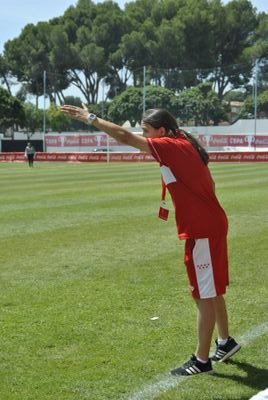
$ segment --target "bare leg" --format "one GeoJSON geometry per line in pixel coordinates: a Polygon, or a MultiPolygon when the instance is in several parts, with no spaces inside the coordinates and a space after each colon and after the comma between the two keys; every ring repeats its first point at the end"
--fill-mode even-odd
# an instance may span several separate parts
{"type": "Polygon", "coordinates": [[[214,302],[214,298],[207,299],[196,299],[197,309],[197,324],[198,342],[196,351],[195,355],[205,361],[209,358],[209,353],[211,344],[212,336],[215,325],[216,318],[215,311],[214,302]]]}
{"type": "Polygon", "coordinates": [[[228,329],[228,316],[225,301],[223,296],[218,296],[214,298],[213,299],[214,303],[214,307],[216,319],[216,324],[218,332],[218,338],[223,340],[228,338],[229,334],[228,329]]]}

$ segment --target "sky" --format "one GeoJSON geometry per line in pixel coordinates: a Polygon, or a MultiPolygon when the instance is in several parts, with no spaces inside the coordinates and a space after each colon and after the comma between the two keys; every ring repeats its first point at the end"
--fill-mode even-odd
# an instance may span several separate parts
{"type": "MultiPolygon", "coordinates": [[[[4,43],[9,40],[11,40],[19,36],[24,26],[30,23],[36,24],[38,22],[43,21],[47,21],[55,17],[61,16],[68,7],[72,5],[76,5],[77,1],[75,0],[0,0],[0,53],[3,52],[4,43]]],[[[264,11],[268,13],[268,0],[251,0],[251,2],[258,11],[264,11]]],[[[123,10],[124,4],[132,0],[114,0],[123,10]]],[[[101,3],[103,0],[95,0],[94,3],[101,3]]],[[[229,0],[223,0],[224,4],[229,0]]]]}

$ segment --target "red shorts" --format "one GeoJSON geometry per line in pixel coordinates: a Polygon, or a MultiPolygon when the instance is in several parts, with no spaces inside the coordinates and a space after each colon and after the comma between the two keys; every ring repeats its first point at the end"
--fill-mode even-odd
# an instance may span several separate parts
{"type": "Polygon", "coordinates": [[[200,239],[187,239],[185,245],[185,257],[184,261],[187,268],[188,277],[191,291],[194,298],[212,298],[224,294],[229,283],[228,268],[227,239],[225,235],[220,235],[216,237],[200,239]]]}

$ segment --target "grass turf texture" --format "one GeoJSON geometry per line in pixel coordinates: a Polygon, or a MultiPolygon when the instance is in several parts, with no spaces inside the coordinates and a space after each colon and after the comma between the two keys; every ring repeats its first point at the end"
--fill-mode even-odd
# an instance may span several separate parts
{"type": "MultiPolygon", "coordinates": [[[[0,200],[0,264],[1,282],[0,301],[1,307],[0,398],[7,400],[32,400],[127,399],[144,385],[183,362],[195,349],[195,307],[188,291],[186,274],[183,263],[183,242],[178,242],[172,211],[168,223],[157,218],[161,188],[157,163],[92,164],[36,163],[33,169],[22,163],[1,163],[0,168],[1,183],[0,200]],[[159,320],[150,320],[157,315],[159,320]]],[[[268,279],[267,244],[268,230],[267,217],[268,179],[268,163],[246,164],[211,164],[219,198],[228,214],[230,223],[229,244],[231,285],[226,298],[229,308],[231,333],[236,337],[255,327],[268,321],[267,283],[268,279]]],[[[157,399],[244,400],[267,386],[268,335],[262,335],[243,348],[230,363],[215,365],[215,376],[206,375],[186,379],[177,387],[158,394],[157,399]]]]}

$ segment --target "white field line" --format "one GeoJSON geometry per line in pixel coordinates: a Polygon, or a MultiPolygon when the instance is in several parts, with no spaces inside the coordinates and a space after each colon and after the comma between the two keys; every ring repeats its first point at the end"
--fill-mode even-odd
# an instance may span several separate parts
{"type": "MultiPolygon", "coordinates": [[[[169,372],[156,376],[153,382],[146,384],[135,392],[127,397],[126,400],[152,400],[157,397],[161,393],[166,392],[180,385],[188,377],[173,377],[169,372]]],[[[236,338],[241,345],[245,345],[253,341],[268,332],[268,322],[267,322],[253,328],[242,335],[236,338]]]]}

